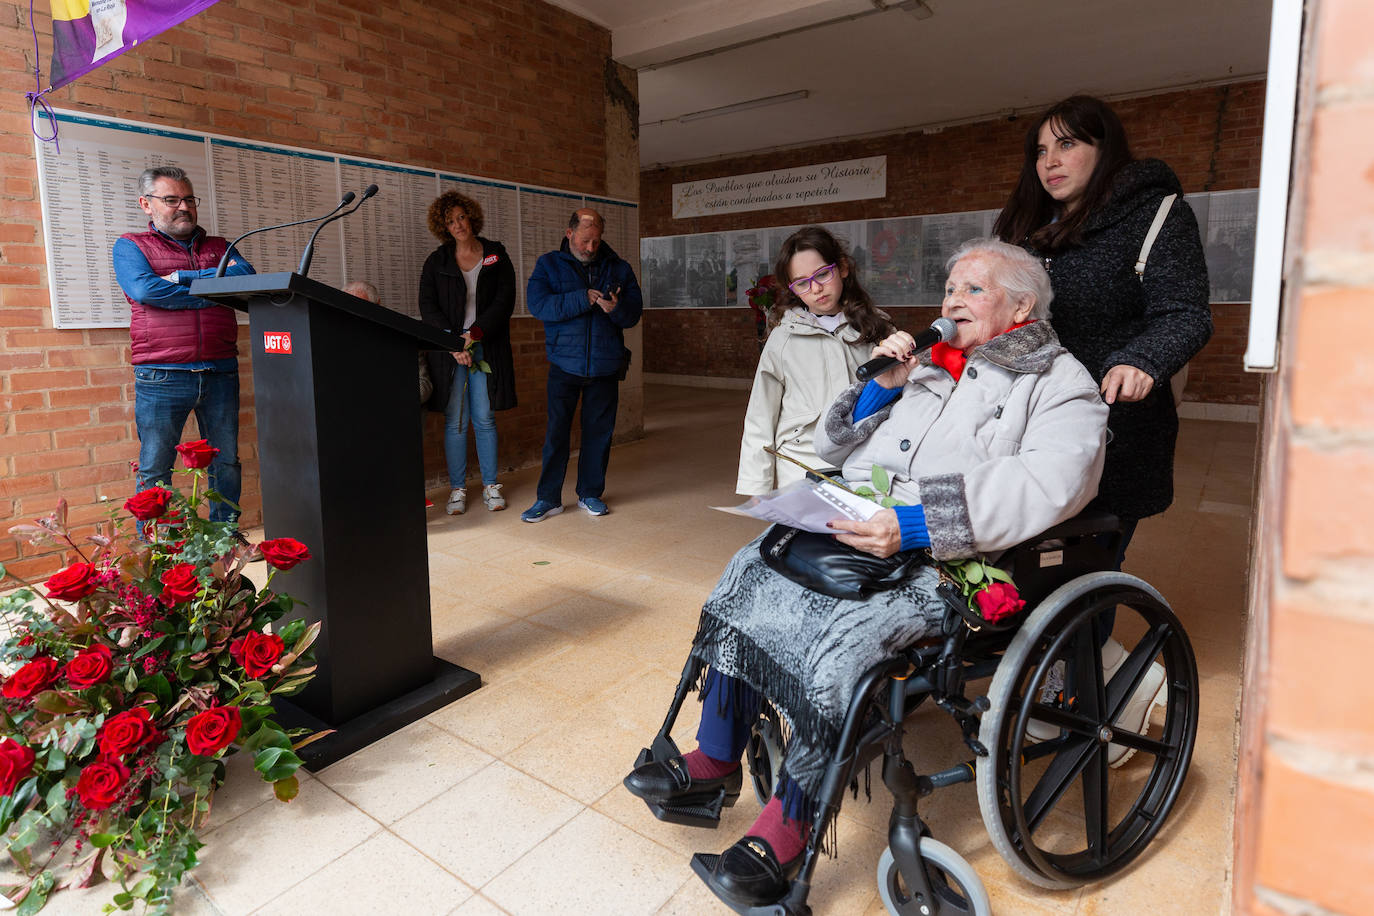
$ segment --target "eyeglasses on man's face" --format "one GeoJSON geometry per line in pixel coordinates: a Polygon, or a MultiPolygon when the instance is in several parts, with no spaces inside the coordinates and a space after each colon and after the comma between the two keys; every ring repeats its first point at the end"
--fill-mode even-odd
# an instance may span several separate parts
{"type": "Polygon", "coordinates": [[[195,196],[172,196],[151,196],[150,199],[161,201],[164,205],[172,209],[178,209],[183,203],[189,207],[193,208],[197,207],[200,199],[195,196]]]}
{"type": "Polygon", "coordinates": [[[835,276],[837,265],[833,263],[824,266],[808,276],[794,280],[789,285],[789,290],[798,295],[809,293],[814,287],[826,284],[835,276]]]}

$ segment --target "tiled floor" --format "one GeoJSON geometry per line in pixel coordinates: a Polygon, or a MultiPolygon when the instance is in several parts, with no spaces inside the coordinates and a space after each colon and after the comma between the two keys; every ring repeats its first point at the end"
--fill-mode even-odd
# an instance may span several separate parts
{"type": "MultiPolygon", "coordinates": [[[[607,518],[592,518],[575,508],[537,525],[522,524],[517,513],[533,500],[533,470],[506,479],[511,511],[445,517],[439,492],[428,523],[436,653],[482,674],[482,689],[316,775],[303,775],[300,797],[279,805],[239,758],[220,796],[194,883],[183,890],[177,911],[193,914],[585,914],[695,914],[727,912],[691,873],[686,860],[694,850],[720,851],[748,826],[758,806],[746,795],[713,832],[659,823],[618,782],[661,722],[704,598],[731,553],[762,526],[708,508],[737,502],[732,493],[744,392],[650,386],[646,393],[647,436],[612,452],[607,518]]],[[[1108,884],[1063,892],[1038,890],[1016,878],[990,845],[971,784],[940,790],[922,805],[936,836],[966,856],[987,883],[997,914],[1220,913],[1229,909],[1232,799],[1255,427],[1247,424],[1185,420],[1179,456],[1177,501],[1169,513],[1141,524],[1127,567],[1157,586],[1184,618],[1198,652],[1204,709],[1193,768],[1171,823],[1140,861],[1108,884]]],[[[887,791],[875,784],[873,803],[847,801],[839,826],[840,860],[821,862],[811,899],[816,914],[883,914],[874,877],[889,810],[887,791]]],[[[918,766],[935,769],[967,757],[952,723],[937,710],[908,742],[918,766]]],[[[95,895],[58,894],[49,912],[97,913],[95,895]]],[[[675,734],[690,745],[696,705],[688,703],[675,734]]]]}

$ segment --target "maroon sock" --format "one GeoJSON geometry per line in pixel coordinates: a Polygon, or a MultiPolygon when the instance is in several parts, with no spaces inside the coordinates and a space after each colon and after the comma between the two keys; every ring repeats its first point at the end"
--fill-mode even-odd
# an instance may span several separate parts
{"type": "Polygon", "coordinates": [[[782,805],[778,796],[774,794],[752,826],[746,831],[746,835],[760,837],[768,841],[780,863],[787,863],[796,858],[802,851],[811,825],[790,818],[784,822],[782,805]]]}
{"type": "Polygon", "coordinates": [[[707,755],[698,748],[684,755],[689,775],[695,779],[717,779],[725,776],[735,771],[741,764],[737,761],[731,762],[718,760],[707,755]]]}

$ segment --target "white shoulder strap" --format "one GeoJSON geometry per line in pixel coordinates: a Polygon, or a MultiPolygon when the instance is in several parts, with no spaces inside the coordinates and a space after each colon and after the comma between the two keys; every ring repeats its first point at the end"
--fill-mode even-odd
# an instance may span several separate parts
{"type": "Polygon", "coordinates": [[[1172,193],[1162,199],[1156,215],[1144,240],[1137,260],[1134,266],[1134,270],[1138,278],[1142,280],[1149,254],[1177,195],[1172,193]]]}

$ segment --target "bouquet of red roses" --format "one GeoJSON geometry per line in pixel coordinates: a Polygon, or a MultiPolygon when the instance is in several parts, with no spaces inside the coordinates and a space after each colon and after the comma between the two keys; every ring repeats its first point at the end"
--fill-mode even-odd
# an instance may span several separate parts
{"type": "Polygon", "coordinates": [[[291,599],[270,590],[275,571],[289,569],[311,556],[305,545],[288,537],[250,545],[227,523],[213,523],[199,516],[204,501],[221,499],[213,491],[201,493],[202,477],[215,452],[204,440],[177,447],[193,481],[190,498],[160,485],[145,489],[124,503],[124,511],[143,524],[143,539],[128,537],[119,513],[80,543],[67,526],[65,501],[35,524],[10,529],[35,544],[61,544],[74,560],[44,582],[40,592],[25,586],[0,597],[0,609],[12,635],[0,647],[0,663],[7,673],[0,685],[0,824],[11,854],[28,879],[6,891],[25,913],[37,912],[55,887],[88,886],[106,872],[123,886],[111,903],[124,910],[141,900],[152,913],[168,912],[173,890],[197,860],[197,831],[209,816],[211,797],[224,778],[223,754],[232,747],[253,755],[254,766],[283,802],[296,797],[299,746],[312,739],[288,732],[274,720],[273,697],[299,692],[315,671],[310,649],[320,628],[298,619],[269,632],[269,627],[292,609],[291,599]],[[241,575],[246,564],[261,555],[271,569],[260,590],[241,575]]]}

